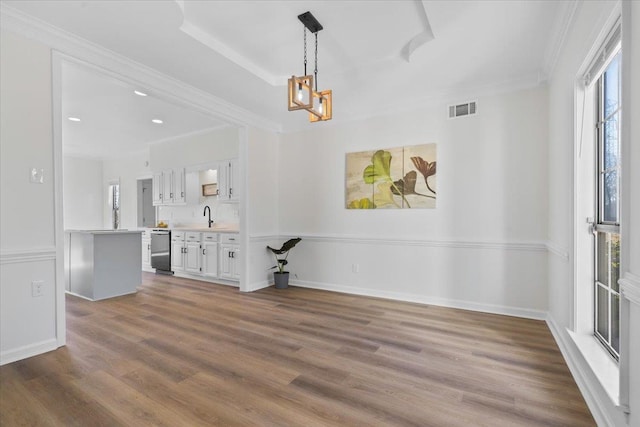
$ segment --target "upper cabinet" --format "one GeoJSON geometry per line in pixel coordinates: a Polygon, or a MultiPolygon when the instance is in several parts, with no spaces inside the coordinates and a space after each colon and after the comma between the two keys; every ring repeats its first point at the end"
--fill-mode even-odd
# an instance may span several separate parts
{"type": "Polygon", "coordinates": [[[218,195],[220,200],[233,201],[239,201],[239,168],[237,159],[232,159],[220,163],[218,171],[218,195]]]}
{"type": "Polygon", "coordinates": [[[154,173],[152,177],[152,189],[153,197],[152,201],[154,206],[163,204],[163,176],[162,171],[158,173],[154,173]]]}
{"type": "Polygon", "coordinates": [[[216,198],[220,201],[227,202],[239,202],[240,189],[239,182],[239,171],[238,158],[208,164],[192,166],[185,168],[178,168],[165,170],[153,174],[153,206],[178,205],[194,205],[207,203],[210,198],[216,198]]]}
{"type": "Polygon", "coordinates": [[[153,174],[153,206],[161,205],[186,204],[186,199],[185,168],[178,168],[176,169],[166,170],[162,172],[153,174]]]}

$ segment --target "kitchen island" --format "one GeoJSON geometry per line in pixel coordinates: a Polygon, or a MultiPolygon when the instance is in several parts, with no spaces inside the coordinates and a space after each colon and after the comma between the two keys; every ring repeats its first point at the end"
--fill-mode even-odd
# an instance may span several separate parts
{"type": "Polygon", "coordinates": [[[141,267],[141,231],[117,230],[66,230],[65,235],[65,275],[67,292],[94,301],[128,294],[135,293],[142,280],[141,267]]]}

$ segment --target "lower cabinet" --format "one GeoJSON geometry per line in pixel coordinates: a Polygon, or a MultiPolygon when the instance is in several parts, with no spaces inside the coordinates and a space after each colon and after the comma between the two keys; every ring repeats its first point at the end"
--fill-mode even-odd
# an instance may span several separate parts
{"type": "Polygon", "coordinates": [[[201,274],[201,253],[200,255],[201,246],[198,235],[198,241],[186,241],[184,249],[184,270],[190,273],[201,274]]]}
{"type": "Polygon", "coordinates": [[[241,253],[237,235],[223,235],[221,239],[220,248],[220,270],[220,277],[232,280],[240,280],[240,261],[241,253]]]}
{"type": "Polygon", "coordinates": [[[201,274],[201,234],[196,232],[172,232],[172,271],[183,271],[194,274],[201,274]]]}
{"type": "Polygon", "coordinates": [[[221,234],[204,232],[204,233],[185,231],[172,231],[172,246],[171,251],[172,269],[176,275],[194,278],[198,275],[207,280],[217,278],[235,282],[240,280],[240,249],[238,235],[230,233],[221,234]]]}
{"type": "Polygon", "coordinates": [[[151,264],[151,245],[149,232],[146,230],[142,232],[142,243],[141,247],[142,253],[142,271],[153,271],[151,264]]]}
{"type": "Polygon", "coordinates": [[[218,277],[218,242],[210,242],[204,241],[202,245],[202,275],[209,277],[218,277]]]}
{"type": "Polygon", "coordinates": [[[180,271],[184,271],[184,246],[185,232],[173,232],[172,230],[171,237],[172,241],[171,246],[171,268],[173,272],[180,271]]]}

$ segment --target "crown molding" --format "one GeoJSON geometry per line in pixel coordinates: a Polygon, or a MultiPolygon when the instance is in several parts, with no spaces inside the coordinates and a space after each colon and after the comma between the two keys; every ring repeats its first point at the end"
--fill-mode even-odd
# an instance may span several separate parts
{"type": "Polygon", "coordinates": [[[154,69],[52,25],[0,2],[0,29],[12,32],[44,44],[69,57],[63,59],[74,59],[82,61],[136,83],[165,94],[170,101],[190,107],[204,113],[209,114],[236,126],[252,126],[276,132],[281,132],[281,125],[238,106],[162,73],[154,69]]]}
{"type": "Polygon", "coordinates": [[[582,0],[571,0],[566,2],[562,2],[560,7],[562,8],[555,21],[551,33],[551,41],[546,50],[540,79],[544,81],[550,78],[555,69],[559,57],[563,46],[565,44],[568,31],[572,24],[577,10],[582,0]]]}
{"type": "Polygon", "coordinates": [[[423,28],[422,32],[411,39],[403,48],[400,55],[408,62],[411,62],[411,57],[416,50],[435,38],[428,17],[426,9],[426,0],[414,0],[418,14],[420,18],[423,28]]]}
{"type": "Polygon", "coordinates": [[[253,61],[245,56],[240,54],[232,48],[215,37],[200,27],[189,21],[185,15],[183,22],[179,29],[189,36],[206,46],[220,55],[244,69],[272,86],[284,85],[282,84],[287,81],[288,76],[276,76],[257,64],[253,61]]]}

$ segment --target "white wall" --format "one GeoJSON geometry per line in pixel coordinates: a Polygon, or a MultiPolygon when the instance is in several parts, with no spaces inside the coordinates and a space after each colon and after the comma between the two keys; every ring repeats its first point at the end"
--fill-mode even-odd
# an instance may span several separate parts
{"type": "Polygon", "coordinates": [[[54,159],[52,129],[51,53],[49,48],[3,30],[0,39],[0,288],[0,364],[6,363],[56,348],[58,343],[56,332],[56,270],[54,180],[54,159]],[[44,169],[44,184],[31,184],[29,181],[31,168],[44,169]],[[44,281],[43,296],[31,297],[31,280],[44,281]]]}
{"type": "MultiPolygon", "coordinates": [[[[274,133],[250,128],[247,133],[247,163],[245,168],[247,197],[245,202],[247,218],[246,232],[247,238],[247,264],[245,286],[246,291],[258,289],[266,286],[272,282],[271,266],[275,264],[271,254],[266,248],[267,245],[280,246],[283,240],[278,237],[278,215],[279,211],[278,184],[279,156],[279,135],[274,133]]],[[[292,209],[296,207],[286,207],[292,209]]]]}
{"type": "Polygon", "coordinates": [[[151,145],[150,150],[151,168],[153,172],[160,172],[164,170],[201,164],[213,161],[237,158],[239,153],[238,129],[233,127],[176,138],[171,140],[151,145]]]}
{"type": "Polygon", "coordinates": [[[303,236],[303,242],[290,253],[290,270],[297,274],[298,284],[344,291],[538,317],[542,317],[547,308],[546,279],[547,144],[547,93],[544,87],[478,99],[478,115],[448,120],[446,105],[400,115],[381,117],[340,126],[319,126],[311,131],[282,135],[279,160],[279,227],[282,235],[303,236]],[[437,142],[438,182],[437,208],[430,210],[346,210],[344,200],[345,154],[350,152],[437,142]]]}
{"type": "MultiPolygon", "coordinates": [[[[616,2],[600,1],[580,2],[568,33],[557,64],[550,81],[549,96],[549,236],[550,246],[556,249],[549,254],[549,323],[590,408],[600,425],[631,426],[640,425],[640,312],[638,305],[625,302],[630,318],[627,344],[630,351],[625,353],[629,369],[622,382],[629,381],[631,415],[626,417],[621,408],[615,406],[568,334],[575,326],[574,264],[576,260],[574,249],[574,226],[582,227],[583,220],[574,218],[574,143],[576,135],[574,131],[574,108],[582,108],[574,103],[574,93],[581,69],[601,32],[605,31],[605,23],[616,7],[616,2]]],[[[640,94],[637,76],[640,75],[640,42],[638,26],[640,19],[640,4],[636,2],[625,2],[624,8],[633,11],[634,29],[629,16],[624,17],[623,33],[632,29],[631,45],[625,43],[630,41],[623,36],[623,61],[631,66],[626,70],[623,112],[631,107],[630,118],[623,127],[630,125],[630,152],[627,167],[629,178],[623,179],[622,186],[629,188],[630,200],[628,214],[621,217],[622,245],[626,245],[627,257],[622,263],[622,275],[630,273],[636,276],[635,286],[640,286],[637,278],[640,272],[640,232],[638,228],[640,213],[638,190],[640,183],[638,171],[640,134],[640,118],[637,106],[640,94]]],[[[580,259],[576,267],[580,268],[580,259]]]]}
{"type": "Polygon", "coordinates": [[[99,229],[103,227],[103,207],[105,198],[103,184],[103,165],[102,160],[65,156],[63,160],[63,216],[65,229],[99,229]]]}
{"type": "Polygon", "coordinates": [[[634,1],[625,3],[623,11],[625,15],[623,23],[625,30],[630,34],[623,39],[623,55],[627,65],[623,68],[624,78],[623,84],[627,84],[628,90],[624,92],[623,106],[629,113],[625,116],[627,125],[628,161],[627,168],[628,174],[621,185],[628,187],[628,208],[624,209],[621,227],[623,237],[628,243],[628,252],[623,253],[622,277],[627,282],[623,283],[625,298],[623,309],[628,308],[629,318],[627,335],[628,343],[628,352],[623,364],[628,365],[629,375],[628,381],[630,417],[626,420],[629,426],[640,425],[640,81],[638,77],[640,73],[640,2],[634,1]]]}
{"type": "Polygon", "coordinates": [[[120,192],[121,216],[120,229],[133,229],[137,228],[137,214],[138,206],[137,183],[138,179],[151,177],[151,171],[149,161],[149,153],[144,151],[121,158],[103,160],[103,167],[102,185],[103,193],[102,203],[103,211],[103,227],[107,229],[112,229],[111,209],[108,203],[107,191],[109,183],[116,181],[120,183],[120,192]]]}

